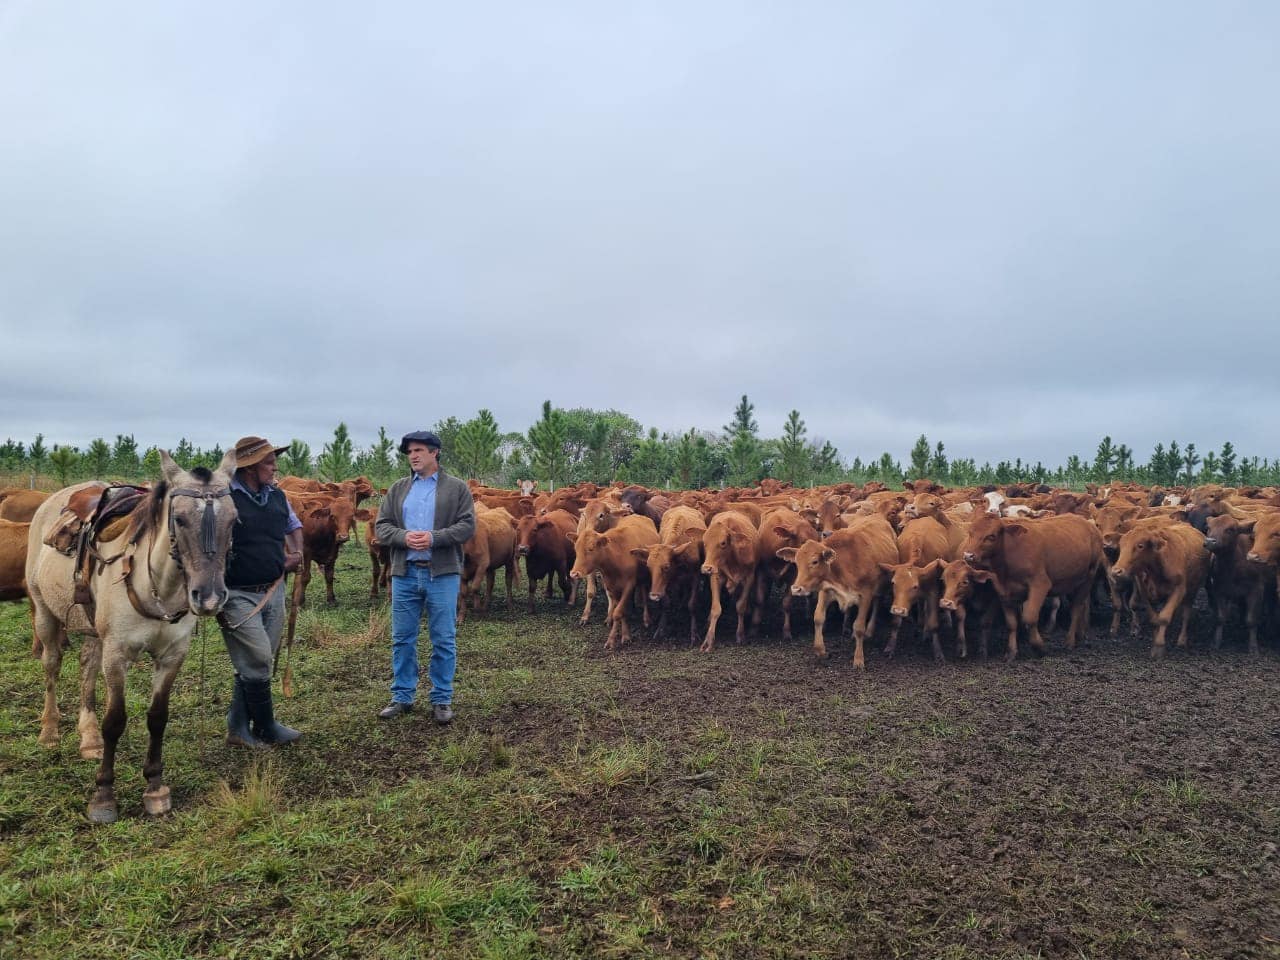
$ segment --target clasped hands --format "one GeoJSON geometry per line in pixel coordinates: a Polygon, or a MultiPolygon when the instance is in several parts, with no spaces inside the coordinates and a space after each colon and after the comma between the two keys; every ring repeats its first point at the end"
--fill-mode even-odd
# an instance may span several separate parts
{"type": "Polygon", "coordinates": [[[420,550],[429,549],[432,545],[432,536],[430,531],[409,531],[406,535],[406,544],[409,550],[420,550]]]}

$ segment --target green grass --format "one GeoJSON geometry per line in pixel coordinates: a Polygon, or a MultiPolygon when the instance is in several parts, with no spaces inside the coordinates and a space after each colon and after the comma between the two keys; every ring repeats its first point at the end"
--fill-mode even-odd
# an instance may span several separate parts
{"type": "MultiPolygon", "coordinates": [[[[94,828],[83,817],[95,769],[76,752],[74,655],[67,656],[58,692],[64,716],[59,750],[36,744],[43,683],[22,605],[0,604],[0,957],[521,957],[1166,956],[1174,953],[1202,895],[1191,885],[1231,872],[1226,895],[1253,919],[1213,946],[1266,956],[1261,931],[1274,930],[1275,858],[1259,852],[1280,826],[1277,804],[1171,762],[1144,774],[1082,753],[1068,756],[1014,734],[1052,714],[1059,693],[1053,668],[958,667],[950,685],[930,663],[917,673],[854,675],[842,645],[833,665],[813,666],[802,643],[725,644],[712,655],[637,638],[618,655],[603,655],[601,616],[580,629],[558,602],[507,614],[501,583],[490,616],[470,615],[460,632],[455,725],[439,729],[421,712],[390,724],[377,720],[389,679],[386,611],[367,599],[367,568],[358,550],[348,548],[339,564],[338,607],[327,608],[314,584],[292,657],[296,697],[276,697],[279,717],[305,732],[299,745],[263,754],[227,748],[221,739],[231,672],[217,630],[206,624],[175,687],[165,757],[175,810],[156,822],[142,816],[141,795],[149,664],[129,671],[127,728],[117,767],[121,820],[94,828]],[[1153,890],[1154,875],[1179,881],[1153,890]]],[[[1057,714],[1061,730],[1081,724],[1074,706],[1057,714]]],[[[1213,955],[1193,941],[1188,956],[1213,955]]]]}

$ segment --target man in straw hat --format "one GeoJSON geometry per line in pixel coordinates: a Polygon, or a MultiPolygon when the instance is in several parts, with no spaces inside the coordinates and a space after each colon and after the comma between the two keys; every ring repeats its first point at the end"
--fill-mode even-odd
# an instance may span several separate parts
{"type": "Polygon", "coordinates": [[[472,494],[465,482],[440,470],[440,437],[429,430],[405,434],[398,449],[407,455],[412,474],[396,481],[383,498],[374,529],[378,542],[389,547],[391,579],[392,647],[392,701],[378,713],[382,719],[392,719],[414,710],[419,673],[417,643],[423,610],[427,612],[432,649],[429,668],[433,719],[442,725],[452,721],[453,682],[456,664],[456,619],[464,543],[474,535],[476,524],[472,494]]]}
{"type": "Polygon", "coordinates": [[[275,447],[263,437],[247,436],[236,442],[237,469],[230,490],[239,515],[225,569],[229,598],[219,618],[224,641],[236,674],[228,721],[227,744],[254,747],[294,742],[301,733],[276,721],[274,715],[270,680],[285,618],[284,575],[297,569],[302,559],[302,525],[282,491],[274,485],[277,470],[276,457],[288,447],[275,447]]]}

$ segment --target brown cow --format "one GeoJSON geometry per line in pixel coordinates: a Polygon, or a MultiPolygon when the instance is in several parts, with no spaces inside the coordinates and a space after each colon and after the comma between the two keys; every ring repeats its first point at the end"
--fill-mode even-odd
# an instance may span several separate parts
{"type": "Polygon", "coordinates": [[[940,607],[951,612],[955,619],[958,657],[967,658],[966,624],[970,614],[976,614],[979,619],[979,642],[981,658],[985,661],[988,655],[988,639],[996,611],[1000,606],[1000,600],[986,573],[981,580],[974,580],[975,570],[961,559],[944,564],[942,572],[943,595],[939,602],[940,607]]]}
{"type": "Polygon", "coordinates": [[[340,549],[350,538],[356,520],[367,522],[373,519],[373,514],[365,508],[355,508],[350,497],[343,495],[334,496],[312,495],[301,497],[294,493],[290,498],[291,505],[303,524],[303,559],[295,575],[293,599],[296,608],[305,606],[305,594],[312,575],[310,566],[313,562],[320,567],[326,583],[326,600],[332,606],[337,602],[334,590],[335,565],[340,549]]]}
{"type": "Polygon", "coordinates": [[[1039,655],[1045,647],[1039,631],[1039,619],[1045,599],[1052,593],[1069,599],[1072,616],[1066,639],[1068,649],[1074,649],[1086,623],[1092,586],[1103,560],[1101,535],[1091,522],[1075,514],[1033,520],[1009,519],[985,515],[975,520],[963,549],[964,560],[979,569],[974,579],[990,579],[1000,597],[1009,634],[1006,661],[1016,659],[1019,622],[1026,625],[1030,646],[1039,655]]]}
{"type": "Polygon", "coordinates": [[[1262,565],[1248,562],[1248,555],[1253,546],[1253,533],[1245,529],[1248,524],[1228,514],[1208,518],[1204,544],[1212,555],[1208,592],[1216,617],[1214,649],[1220,649],[1226,619],[1233,603],[1239,601],[1243,603],[1248,637],[1248,649],[1251,654],[1258,654],[1257,633],[1264,599],[1271,584],[1262,565]]]}
{"type": "Polygon", "coordinates": [[[844,613],[857,605],[857,615],[853,628],[855,647],[853,662],[854,668],[865,669],[864,642],[867,634],[874,631],[876,600],[887,579],[879,564],[895,562],[898,554],[893,528],[883,516],[877,514],[856,521],[848,527],[834,532],[825,540],[808,542],[797,548],[784,548],[777,553],[779,557],[796,565],[796,579],[791,592],[796,596],[818,595],[814,618],[814,653],[821,658],[826,656],[823,632],[828,607],[833,600],[844,613]]]}
{"type": "Polygon", "coordinates": [[[1258,514],[1254,520],[1247,521],[1243,529],[1253,534],[1254,541],[1252,549],[1247,553],[1247,559],[1252,563],[1265,564],[1269,569],[1270,574],[1276,577],[1276,585],[1280,588],[1280,510],[1267,510],[1258,514]]]}
{"type": "Polygon", "coordinates": [[[458,601],[458,624],[464,622],[467,603],[470,599],[474,611],[487,613],[490,605],[497,569],[504,568],[508,611],[514,610],[513,590],[518,583],[518,571],[516,563],[516,526],[513,518],[504,508],[486,509],[481,506],[476,513],[476,531],[464,544],[464,564],[458,601]]]}
{"type": "Polygon", "coordinates": [[[659,542],[647,548],[636,548],[636,557],[647,565],[650,580],[649,600],[660,603],[660,616],[654,631],[655,638],[665,636],[667,617],[671,601],[669,594],[687,591],[690,638],[690,643],[695,642],[697,637],[695,610],[700,582],[700,568],[703,557],[703,537],[707,528],[700,511],[688,506],[676,506],[665,510],[659,529],[659,542]]]}
{"type": "MultiPolygon", "coordinates": [[[[602,532],[612,529],[621,518],[632,515],[631,508],[619,500],[608,497],[593,498],[575,510],[566,511],[578,517],[575,538],[587,529],[602,532]]],[[[586,588],[583,613],[579,621],[580,627],[587,624],[596,593],[597,576],[586,577],[586,588]]],[[[543,515],[551,511],[539,511],[538,515],[543,515]]],[[[576,599],[577,582],[573,584],[576,599]]]]}
{"type": "Polygon", "coordinates": [[[759,547],[760,573],[757,601],[762,604],[770,582],[776,582],[782,587],[783,597],[782,602],[783,618],[782,639],[789,642],[792,638],[791,621],[791,609],[794,598],[790,588],[795,579],[795,564],[783,560],[778,555],[779,550],[789,547],[797,548],[807,542],[819,540],[819,532],[805,516],[789,508],[782,507],[771,510],[761,518],[759,547]]]}
{"type": "MultiPolygon", "coordinates": [[[[368,520],[365,527],[365,541],[371,563],[371,590],[370,597],[376,599],[379,595],[379,586],[383,587],[390,595],[389,575],[390,567],[390,548],[380,543],[377,539],[376,532],[376,523],[372,520],[368,520]]],[[[370,511],[374,516],[376,520],[376,512],[370,511]]]]}
{"type": "MultiPolygon", "coordinates": [[[[607,618],[611,626],[604,649],[611,650],[631,639],[626,613],[637,585],[643,582],[647,586],[648,570],[633,552],[638,548],[646,548],[658,542],[658,531],[647,517],[624,516],[612,528],[602,533],[589,527],[577,535],[575,543],[576,559],[570,574],[572,580],[582,580],[597,572],[601,575],[609,602],[607,618]]],[[[649,627],[649,611],[644,604],[644,626],[649,627]]],[[[566,535],[573,542],[574,536],[566,535]]]]}
{"type": "Polygon", "coordinates": [[[1208,572],[1210,555],[1205,547],[1203,535],[1183,522],[1154,520],[1139,523],[1120,538],[1120,553],[1111,571],[1118,582],[1124,584],[1130,579],[1136,582],[1141,596],[1152,615],[1156,627],[1151,655],[1154,660],[1165,655],[1167,629],[1179,609],[1184,614],[1177,642],[1179,648],[1186,648],[1193,601],[1208,572]],[[1163,604],[1157,612],[1154,607],[1163,604]]]}
{"type": "Polygon", "coordinates": [[[938,634],[938,611],[940,562],[950,559],[948,547],[948,531],[933,517],[919,517],[908,522],[897,539],[898,549],[897,563],[880,564],[891,580],[893,599],[890,610],[893,620],[885,655],[891,659],[895,654],[898,635],[902,621],[915,608],[921,632],[930,640],[935,660],[941,662],[944,658],[938,634]]]}
{"type": "Polygon", "coordinates": [[[525,558],[530,613],[535,613],[535,594],[539,582],[546,577],[546,600],[552,599],[553,579],[558,580],[567,605],[572,605],[577,584],[570,585],[569,572],[574,563],[575,555],[571,538],[575,531],[578,521],[570,512],[558,509],[541,516],[523,516],[518,520],[516,534],[516,555],[525,558]]]}
{"type": "Polygon", "coordinates": [[[0,519],[16,522],[30,522],[39,506],[51,495],[42,491],[23,488],[0,488],[0,519]]]}
{"type": "MultiPolygon", "coordinates": [[[[710,652],[714,649],[716,628],[722,611],[721,590],[725,591],[733,601],[737,615],[736,642],[744,642],[746,632],[746,616],[755,587],[759,536],[757,528],[746,515],[734,509],[727,509],[712,519],[703,536],[703,563],[700,571],[710,577],[711,606],[706,634],[699,651],[710,652]]],[[[752,626],[758,627],[760,612],[757,607],[752,626]]]]}
{"type": "Polygon", "coordinates": [[[26,562],[30,522],[13,522],[6,520],[0,520],[0,601],[16,601],[28,596],[26,584],[26,562]]]}

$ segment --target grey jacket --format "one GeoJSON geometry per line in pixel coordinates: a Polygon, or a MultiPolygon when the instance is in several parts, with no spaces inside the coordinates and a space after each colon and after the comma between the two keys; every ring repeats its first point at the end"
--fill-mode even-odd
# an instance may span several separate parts
{"type": "MultiPolygon", "coordinates": [[[[474,535],[476,524],[472,494],[465,482],[440,470],[438,476],[430,567],[433,576],[460,574],[463,568],[463,544],[474,535]]],[[[388,546],[390,554],[390,571],[393,576],[405,576],[407,547],[403,515],[403,505],[413,479],[412,475],[396,480],[383,498],[375,524],[375,532],[379,543],[388,546]]]]}

